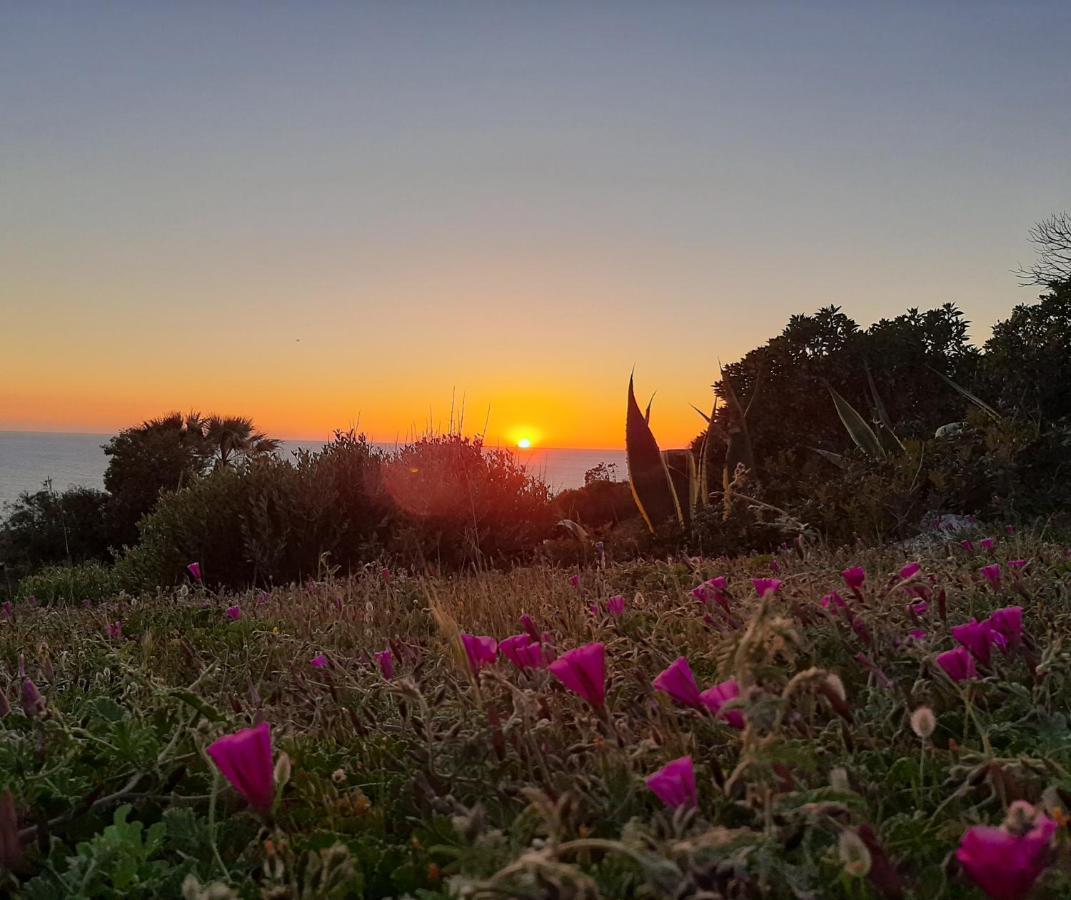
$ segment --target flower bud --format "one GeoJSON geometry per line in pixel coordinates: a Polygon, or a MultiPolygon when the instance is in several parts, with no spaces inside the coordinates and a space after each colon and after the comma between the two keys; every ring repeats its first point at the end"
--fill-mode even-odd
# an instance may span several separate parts
{"type": "Polygon", "coordinates": [[[910,718],[910,724],[913,731],[920,739],[925,740],[931,737],[935,730],[937,722],[936,717],[932,710],[928,707],[922,706],[913,711],[910,718]]]}

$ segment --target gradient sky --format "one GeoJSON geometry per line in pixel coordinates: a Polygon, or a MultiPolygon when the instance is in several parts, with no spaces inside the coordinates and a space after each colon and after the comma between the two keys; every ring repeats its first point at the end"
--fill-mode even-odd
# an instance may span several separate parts
{"type": "Polygon", "coordinates": [[[540,3],[0,3],[0,428],[107,432],[174,408],[247,414],[277,437],[318,437],[354,423],[381,441],[447,424],[452,394],[466,399],[466,430],[481,430],[489,409],[492,441],[531,435],[546,446],[621,446],[627,374],[635,363],[641,396],[658,389],[652,422],[665,447],[693,436],[719,359],[728,362],[780,331],[789,315],[836,302],[863,324],[910,307],[959,302],[979,342],[1014,303],[1031,297],[1009,270],[1032,259],[1026,229],[1050,212],[1071,208],[1071,3],[540,3]]]}

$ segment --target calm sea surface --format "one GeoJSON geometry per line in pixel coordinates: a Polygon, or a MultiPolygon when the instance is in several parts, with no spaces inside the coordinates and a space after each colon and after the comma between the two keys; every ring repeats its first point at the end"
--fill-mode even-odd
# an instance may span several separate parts
{"type": "MultiPolygon", "coordinates": [[[[32,432],[0,432],[0,515],[3,504],[14,500],[20,492],[37,490],[49,478],[57,492],[73,485],[101,488],[108,459],[101,448],[110,435],[38,433],[32,432]]],[[[575,450],[537,448],[529,450],[514,450],[515,454],[531,473],[540,476],[556,491],[582,485],[587,470],[603,462],[617,464],[617,478],[625,478],[626,472],[624,452],[615,450],[575,450]]],[[[280,451],[284,456],[299,448],[317,449],[320,443],[286,441],[280,451]]],[[[394,445],[381,445],[390,450],[394,445]]]]}

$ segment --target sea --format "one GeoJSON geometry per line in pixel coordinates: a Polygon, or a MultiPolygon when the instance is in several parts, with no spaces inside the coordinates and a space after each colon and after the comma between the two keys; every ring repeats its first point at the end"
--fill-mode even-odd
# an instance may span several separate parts
{"type": "MultiPolygon", "coordinates": [[[[111,436],[104,434],[18,432],[0,432],[0,517],[5,505],[14,501],[21,492],[40,490],[48,482],[56,492],[71,486],[101,488],[108,460],[101,447],[111,436]]],[[[532,474],[542,478],[554,492],[584,485],[584,473],[602,463],[615,466],[616,478],[626,478],[625,453],[621,450],[533,448],[512,450],[516,458],[532,474]]],[[[284,457],[299,449],[318,449],[324,442],[284,441],[278,451],[284,457]]],[[[386,450],[394,449],[395,444],[379,444],[386,450]]]]}

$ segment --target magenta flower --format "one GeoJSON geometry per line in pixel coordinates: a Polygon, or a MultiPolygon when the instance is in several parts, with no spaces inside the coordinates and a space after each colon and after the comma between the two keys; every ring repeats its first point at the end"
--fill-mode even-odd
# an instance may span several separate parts
{"type": "Polygon", "coordinates": [[[841,609],[847,609],[848,605],[837,592],[832,592],[821,598],[820,602],[823,607],[828,610],[834,607],[841,609]]]}
{"type": "Polygon", "coordinates": [[[1014,560],[1009,560],[1007,564],[1009,568],[1015,570],[1019,570],[1023,569],[1028,565],[1028,561],[1023,559],[1018,559],[1014,560]]]}
{"type": "Polygon", "coordinates": [[[325,669],[328,665],[328,660],[326,656],[321,653],[312,658],[309,664],[313,667],[319,669],[325,669]]]}
{"type": "Polygon", "coordinates": [[[237,604],[226,609],[225,614],[228,619],[233,620],[237,620],[241,618],[241,609],[237,604]]]}
{"type": "Polygon", "coordinates": [[[866,579],[866,570],[861,566],[855,566],[844,570],[841,574],[846,584],[850,590],[857,592],[861,589],[866,579]]]}
{"type": "Polygon", "coordinates": [[[988,537],[980,540],[979,544],[984,550],[988,551],[992,551],[995,547],[996,542],[994,538],[988,537]]]}
{"type": "Polygon", "coordinates": [[[605,645],[601,643],[592,643],[574,649],[562,655],[548,665],[548,670],[568,689],[596,707],[603,707],[605,700],[605,645]]]}
{"type": "Polygon", "coordinates": [[[759,579],[753,579],[752,583],[761,600],[777,592],[783,582],[774,578],[761,578],[759,579]]]}
{"type": "Polygon", "coordinates": [[[991,659],[991,650],[994,639],[994,630],[989,621],[979,622],[973,618],[967,623],[951,628],[952,637],[971,652],[974,657],[984,665],[989,666],[991,659]]]}
{"type": "Polygon", "coordinates": [[[967,680],[972,680],[978,677],[977,667],[973,655],[964,647],[958,647],[940,654],[936,658],[936,662],[953,681],[959,682],[967,680]]]}
{"type": "Polygon", "coordinates": [[[275,797],[272,741],[269,723],[264,722],[256,726],[220,738],[207,748],[207,753],[219,770],[252,807],[262,813],[270,812],[275,797]]]}
{"type": "Polygon", "coordinates": [[[960,542],[963,549],[969,552],[973,552],[974,548],[974,543],[970,540],[964,540],[960,542]]]}
{"type": "Polygon", "coordinates": [[[918,562],[906,564],[899,572],[899,576],[902,581],[905,581],[912,578],[921,571],[921,567],[918,562]]]}
{"type": "Polygon", "coordinates": [[[696,708],[701,706],[700,694],[693,674],[686,658],[682,656],[677,659],[654,679],[653,686],[656,690],[668,695],[677,702],[683,705],[696,708]]]}
{"type": "Polygon", "coordinates": [[[529,634],[523,633],[503,639],[498,646],[499,652],[513,663],[518,669],[539,668],[543,667],[543,647],[539,642],[533,641],[529,634]]]}
{"type": "Polygon", "coordinates": [[[387,680],[392,680],[395,675],[392,652],[389,648],[382,651],[374,653],[374,657],[378,665],[382,675],[387,680]]]}
{"type": "Polygon", "coordinates": [[[929,603],[921,600],[909,605],[908,609],[915,617],[920,617],[926,614],[929,608],[929,603]]]}
{"type": "Polygon", "coordinates": [[[109,639],[114,640],[119,640],[123,638],[122,626],[121,622],[116,622],[110,623],[106,626],[106,634],[109,639]]]}
{"type": "Polygon", "coordinates": [[[29,677],[23,677],[21,684],[20,698],[24,713],[29,717],[34,717],[44,712],[45,708],[45,701],[35,683],[29,677]]]}
{"type": "Polygon", "coordinates": [[[684,756],[669,763],[645,779],[645,784],[669,809],[687,805],[693,807],[698,806],[698,797],[693,762],[691,756],[684,756]]]}
{"type": "Polygon", "coordinates": [[[526,613],[520,617],[520,622],[525,632],[536,642],[541,642],[542,636],[534,621],[530,615],[526,613]]]}
{"type": "Polygon", "coordinates": [[[999,564],[992,564],[983,567],[979,570],[991,587],[996,590],[1000,587],[1001,579],[1001,568],[999,564]]]}
{"type": "Polygon", "coordinates": [[[724,705],[738,698],[740,694],[739,684],[734,679],[730,679],[714,686],[700,693],[700,702],[717,717],[722,718],[732,727],[738,730],[743,730],[746,724],[746,717],[741,709],[721,710],[724,705]]]}
{"type": "Polygon", "coordinates": [[[1022,618],[1023,611],[1021,607],[1008,607],[993,612],[988,621],[991,629],[1003,637],[1006,646],[1017,646],[1021,640],[1023,631],[1022,618]]]}
{"type": "Polygon", "coordinates": [[[1049,846],[1058,824],[1041,813],[1032,829],[1024,834],[1014,834],[1003,828],[984,826],[974,826],[965,833],[956,852],[956,858],[970,879],[993,900],[1018,900],[1027,896],[1048,862],[1049,846]]]}
{"type": "Polygon", "coordinates": [[[579,591],[581,586],[581,583],[579,574],[575,574],[570,577],[569,580],[570,585],[575,589],[579,591]]]}
{"type": "Polygon", "coordinates": [[[466,634],[461,634],[461,641],[465,651],[471,671],[475,674],[485,667],[496,662],[498,645],[494,638],[486,636],[477,636],[466,634]]]}
{"type": "Polygon", "coordinates": [[[608,614],[614,617],[619,617],[625,612],[626,601],[623,596],[618,595],[613,597],[606,601],[605,607],[608,614]]]}
{"type": "Polygon", "coordinates": [[[191,562],[186,567],[189,574],[196,582],[200,583],[202,580],[202,572],[200,562],[191,562]]]}
{"type": "Polygon", "coordinates": [[[920,643],[925,640],[927,636],[927,632],[922,629],[914,629],[908,632],[908,640],[920,643]]]}

